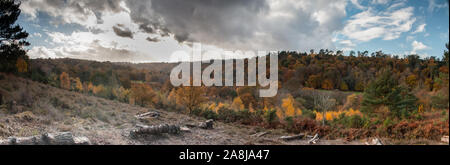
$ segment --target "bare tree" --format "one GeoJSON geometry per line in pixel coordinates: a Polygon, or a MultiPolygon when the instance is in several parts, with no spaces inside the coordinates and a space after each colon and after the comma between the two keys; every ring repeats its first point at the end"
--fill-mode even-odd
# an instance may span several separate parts
{"type": "Polygon", "coordinates": [[[322,116],[323,114],[322,120],[322,124],[325,125],[326,113],[326,111],[333,107],[335,105],[336,101],[336,100],[331,98],[331,96],[329,92],[320,92],[316,90],[313,92],[314,104],[314,108],[315,108],[320,111],[322,111],[322,116]]]}

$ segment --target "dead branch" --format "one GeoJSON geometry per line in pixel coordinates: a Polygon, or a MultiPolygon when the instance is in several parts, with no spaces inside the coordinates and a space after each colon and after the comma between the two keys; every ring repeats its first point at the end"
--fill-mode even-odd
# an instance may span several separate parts
{"type": "Polygon", "coordinates": [[[280,139],[285,141],[298,140],[303,138],[304,136],[305,138],[305,134],[303,133],[300,134],[291,136],[283,136],[278,139],[280,139]]]}

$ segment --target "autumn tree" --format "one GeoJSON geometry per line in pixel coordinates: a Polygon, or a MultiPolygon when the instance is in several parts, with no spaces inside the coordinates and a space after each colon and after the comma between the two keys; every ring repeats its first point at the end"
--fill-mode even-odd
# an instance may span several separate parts
{"type": "Polygon", "coordinates": [[[0,3],[0,56],[0,71],[5,72],[21,72],[28,71],[27,66],[28,57],[25,50],[22,47],[31,45],[26,40],[28,33],[20,26],[15,24],[21,12],[20,7],[20,2],[12,0],[1,0],[0,3]]]}
{"type": "Polygon", "coordinates": [[[245,87],[241,87],[237,89],[237,93],[243,103],[245,107],[246,108],[248,109],[250,104],[251,104],[257,107],[258,103],[256,99],[255,92],[256,94],[256,89],[255,87],[251,87],[247,86],[245,87]]]}
{"type": "Polygon", "coordinates": [[[81,78],[76,77],[78,78],[75,78],[75,89],[76,91],[81,92],[84,90],[83,85],[80,79],[81,78]]]}
{"type": "Polygon", "coordinates": [[[320,84],[320,76],[318,75],[313,75],[309,76],[309,77],[307,81],[307,86],[315,89],[319,88],[320,84]]]}
{"type": "Polygon", "coordinates": [[[145,83],[132,83],[131,86],[131,94],[134,99],[135,103],[136,103],[142,106],[149,106],[153,104],[154,103],[156,98],[156,94],[150,86],[151,85],[149,85],[145,83]]]}
{"type": "Polygon", "coordinates": [[[113,93],[115,97],[118,100],[122,102],[124,102],[128,103],[129,101],[129,99],[131,95],[131,90],[127,89],[125,89],[125,88],[121,86],[121,87],[113,89],[113,93]]]}
{"type": "Polygon", "coordinates": [[[176,91],[176,103],[180,105],[184,105],[187,109],[189,114],[196,108],[206,101],[206,99],[204,95],[204,88],[202,87],[185,86],[183,87],[179,87],[176,91]]]}
{"type": "Polygon", "coordinates": [[[87,89],[86,89],[88,93],[93,93],[94,91],[94,86],[92,82],[89,82],[87,86],[87,89]]]}
{"type": "Polygon", "coordinates": [[[417,76],[413,74],[412,74],[407,77],[406,78],[406,83],[410,89],[414,88],[417,84],[417,76]]]}
{"type": "Polygon", "coordinates": [[[295,100],[293,99],[292,95],[288,94],[288,96],[286,98],[282,99],[282,102],[281,107],[282,107],[284,111],[285,117],[292,117],[303,114],[302,113],[302,111],[300,109],[295,107],[294,104],[295,100]]]}
{"type": "Polygon", "coordinates": [[[28,72],[28,65],[26,61],[27,60],[25,60],[21,57],[20,56],[17,60],[16,65],[17,70],[19,73],[23,73],[28,72]]]}
{"type": "Polygon", "coordinates": [[[59,80],[60,78],[60,87],[64,89],[69,90],[71,89],[71,86],[69,74],[65,73],[67,72],[62,72],[60,75],[59,80]]]}
{"type": "Polygon", "coordinates": [[[241,97],[238,97],[234,98],[234,99],[232,103],[232,107],[237,110],[244,110],[245,108],[245,106],[240,98],[241,97]]]}
{"type": "Polygon", "coordinates": [[[333,89],[333,85],[334,86],[332,81],[329,79],[327,79],[323,81],[322,84],[322,89],[330,90],[333,89]]]}
{"type": "Polygon", "coordinates": [[[344,91],[348,91],[349,89],[348,85],[346,85],[348,84],[344,82],[346,81],[342,81],[339,88],[340,88],[340,90],[344,91]]]}

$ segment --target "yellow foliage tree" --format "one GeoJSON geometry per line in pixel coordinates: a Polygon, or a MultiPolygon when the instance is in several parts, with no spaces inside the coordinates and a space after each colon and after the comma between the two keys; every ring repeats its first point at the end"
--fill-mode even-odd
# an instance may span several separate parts
{"type": "Polygon", "coordinates": [[[417,76],[413,74],[409,75],[406,79],[406,84],[407,84],[409,88],[414,88],[417,84],[417,76]]]}
{"type": "Polygon", "coordinates": [[[60,87],[64,89],[70,90],[71,86],[69,74],[65,73],[67,72],[62,72],[60,76],[60,87]]]}
{"type": "Polygon", "coordinates": [[[237,110],[241,110],[245,109],[245,106],[240,98],[241,97],[237,97],[233,100],[232,107],[237,110]]]}
{"type": "Polygon", "coordinates": [[[27,63],[24,59],[19,57],[16,62],[16,66],[18,70],[19,74],[20,73],[28,72],[28,65],[27,63]]]}
{"type": "Polygon", "coordinates": [[[94,89],[94,84],[93,86],[92,82],[88,82],[90,83],[87,85],[87,90],[89,93],[93,93],[94,89]]]}
{"type": "Polygon", "coordinates": [[[83,90],[83,85],[80,79],[81,78],[76,77],[78,78],[75,78],[75,87],[76,91],[82,92],[83,90]]]}
{"type": "Polygon", "coordinates": [[[282,109],[278,107],[276,107],[276,114],[278,118],[278,119],[282,119],[286,116],[285,115],[282,109]]]}
{"type": "Polygon", "coordinates": [[[158,99],[154,96],[156,96],[156,94],[150,86],[151,85],[149,85],[145,83],[132,83],[131,86],[131,94],[134,99],[135,103],[136,103],[142,106],[149,106],[156,102],[155,99],[158,99]]]}
{"type": "Polygon", "coordinates": [[[204,96],[204,88],[202,87],[197,87],[187,86],[183,86],[185,87],[181,87],[176,90],[176,102],[177,104],[185,106],[187,109],[189,114],[193,110],[198,107],[204,102],[206,101],[206,98],[204,96]]]}
{"type": "Polygon", "coordinates": [[[106,90],[104,86],[102,85],[97,85],[99,86],[94,86],[93,89],[93,94],[96,95],[97,95],[105,91],[106,90]]]}
{"type": "Polygon", "coordinates": [[[125,102],[129,102],[130,94],[131,96],[131,91],[128,89],[126,89],[121,86],[117,89],[113,89],[113,95],[120,101],[125,102]]]}
{"type": "Polygon", "coordinates": [[[282,105],[281,105],[285,113],[285,117],[293,117],[297,115],[301,115],[302,113],[302,112],[299,108],[295,108],[294,104],[294,100],[292,96],[290,95],[287,96],[287,97],[282,100],[282,105]]]}
{"type": "Polygon", "coordinates": [[[249,105],[249,111],[251,112],[255,112],[255,108],[254,110],[253,106],[251,102],[249,105]]]}
{"type": "Polygon", "coordinates": [[[425,112],[424,111],[424,105],[422,104],[420,104],[418,108],[418,112],[421,113],[425,112]]]}

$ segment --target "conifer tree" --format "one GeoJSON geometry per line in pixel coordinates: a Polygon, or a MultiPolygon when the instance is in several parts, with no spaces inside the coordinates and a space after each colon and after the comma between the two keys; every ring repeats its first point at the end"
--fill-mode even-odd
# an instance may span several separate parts
{"type": "Polygon", "coordinates": [[[379,107],[384,106],[388,107],[392,115],[396,117],[404,117],[408,115],[412,111],[415,109],[415,105],[417,98],[408,91],[407,88],[399,86],[398,82],[392,75],[392,71],[388,70],[382,73],[378,78],[369,84],[364,93],[363,98],[361,110],[368,113],[372,112],[379,107]]]}
{"type": "MultiPolygon", "coordinates": [[[[20,26],[15,24],[21,12],[20,8],[19,10],[20,3],[13,0],[0,0],[0,71],[7,72],[18,72],[17,66],[17,62],[19,58],[23,59],[26,63],[28,61],[28,57],[25,50],[22,47],[31,45],[26,40],[28,33],[20,26]]],[[[20,66],[24,66],[22,61],[20,66]]],[[[22,67],[20,71],[25,71],[22,67]]]]}

